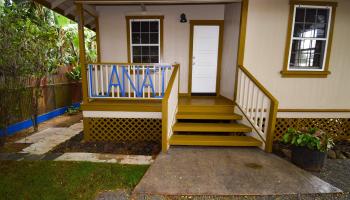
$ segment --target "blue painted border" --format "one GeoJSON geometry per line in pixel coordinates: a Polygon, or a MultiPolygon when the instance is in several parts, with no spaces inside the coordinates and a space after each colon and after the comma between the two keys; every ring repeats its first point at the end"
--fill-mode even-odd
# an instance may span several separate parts
{"type": "MultiPolygon", "coordinates": [[[[27,120],[10,125],[7,129],[7,135],[12,135],[21,130],[32,127],[33,125],[32,121],[33,120],[29,119],[27,120]]],[[[37,118],[37,122],[40,123],[51,119],[60,115],[64,114],[70,106],[66,106],[66,107],[59,108],[44,114],[38,116],[37,118]]],[[[80,107],[80,103],[79,102],[77,103],[73,103],[71,106],[78,108],[80,107]]],[[[3,132],[4,131],[0,130],[0,137],[3,136],[3,132]]]]}

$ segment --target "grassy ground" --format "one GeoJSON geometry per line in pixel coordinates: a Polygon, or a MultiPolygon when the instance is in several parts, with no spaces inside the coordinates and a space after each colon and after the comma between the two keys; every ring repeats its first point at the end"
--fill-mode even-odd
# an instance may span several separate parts
{"type": "Polygon", "coordinates": [[[148,166],[138,166],[100,163],[78,162],[37,161],[33,162],[27,161],[0,161],[0,195],[1,199],[9,199],[13,200],[20,199],[81,199],[94,199],[99,191],[121,188],[130,189],[134,187],[139,181],[148,168],[148,166]]]}

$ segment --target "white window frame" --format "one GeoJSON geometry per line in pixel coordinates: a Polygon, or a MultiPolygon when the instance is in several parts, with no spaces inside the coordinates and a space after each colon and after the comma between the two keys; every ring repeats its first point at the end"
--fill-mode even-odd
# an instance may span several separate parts
{"type": "Polygon", "coordinates": [[[161,37],[160,39],[161,33],[161,20],[159,19],[130,19],[129,22],[129,30],[130,44],[127,45],[130,45],[130,59],[132,64],[133,62],[133,56],[134,58],[133,51],[133,47],[136,46],[158,46],[158,63],[161,63],[161,55],[160,57],[161,49],[161,37]],[[132,39],[132,22],[141,22],[143,21],[148,21],[146,22],[157,21],[158,23],[158,44],[133,44],[132,39]]]}
{"type": "Polygon", "coordinates": [[[292,26],[291,33],[289,50],[288,61],[287,70],[290,71],[324,71],[325,69],[325,64],[328,48],[329,35],[330,31],[331,23],[332,19],[332,15],[333,9],[332,11],[332,6],[325,6],[305,5],[294,5],[294,8],[292,26]],[[329,9],[328,24],[326,38],[306,38],[294,37],[295,18],[296,16],[296,9],[301,7],[304,8],[312,8],[329,9]],[[322,64],[322,68],[320,69],[316,69],[308,68],[310,69],[304,68],[305,69],[290,68],[290,60],[292,48],[293,41],[294,39],[301,40],[322,40],[326,41],[324,55],[323,53],[322,64]]]}

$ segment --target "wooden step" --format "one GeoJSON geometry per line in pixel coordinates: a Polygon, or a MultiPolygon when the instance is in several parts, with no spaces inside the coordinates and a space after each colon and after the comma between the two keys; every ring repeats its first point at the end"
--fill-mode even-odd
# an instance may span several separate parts
{"type": "Polygon", "coordinates": [[[216,136],[186,135],[173,135],[170,139],[170,145],[185,145],[206,146],[259,146],[263,143],[262,142],[252,137],[248,136],[216,136]]]}
{"type": "Polygon", "coordinates": [[[178,110],[178,112],[183,112],[190,113],[188,112],[203,113],[217,113],[230,114],[234,113],[234,106],[233,104],[231,105],[179,105],[178,110]]]}
{"type": "Polygon", "coordinates": [[[251,132],[252,130],[251,128],[247,126],[242,124],[232,123],[188,123],[178,122],[174,124],[173,129],[174,132],[251,132]]]}
{"type": "Polygon", "coordinates": [[[202,120],[200,119],[207,120],[241,120],[242,118],[242,116],[237,114],[231,113],[233,114],[225,113],[206,113],[202,112],[198,113],[190,112],[178,112],[176,116],[176,119],[197,119],[202,120]]]}

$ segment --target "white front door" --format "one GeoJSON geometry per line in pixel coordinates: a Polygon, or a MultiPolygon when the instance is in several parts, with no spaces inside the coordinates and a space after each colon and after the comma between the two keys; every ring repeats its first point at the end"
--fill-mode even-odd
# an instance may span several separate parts
{"type": "Polygon", "coordinates": [[[192,93],[216,93],[216,85],[218,61],[219,34],[220,30],[220,25],[194,25],[193,30],[193,34],[192,71],[192,93]]]}

